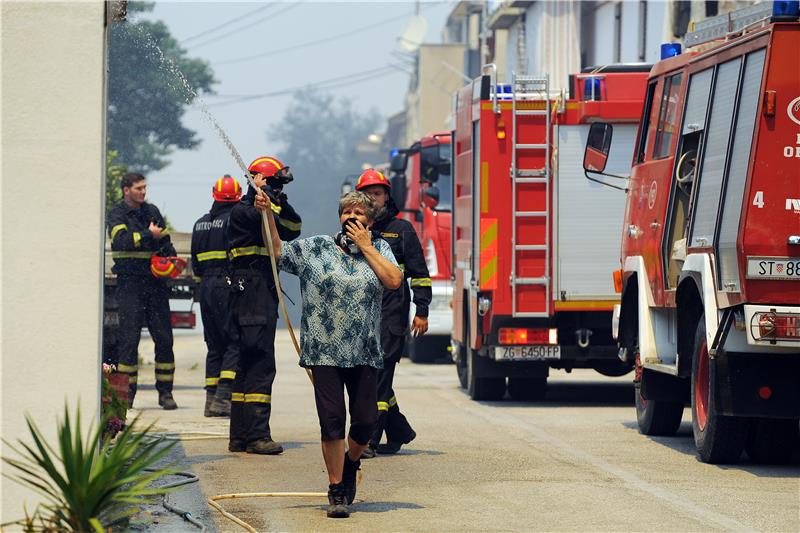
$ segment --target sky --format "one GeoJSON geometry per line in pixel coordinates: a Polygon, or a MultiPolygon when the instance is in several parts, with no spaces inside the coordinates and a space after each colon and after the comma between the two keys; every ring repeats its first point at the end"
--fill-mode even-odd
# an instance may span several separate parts
{"type": "MultiPolygon", "coordinates": [[[[280,147],[267,140],[267,131],[281,120],[293,94],[291,89],[335,78],[340,86],[325,90],[337,97],[351,98],[364,110],[375,108],[385,117],[402,110],[409,79],[409,56],[402,51],[397,39],[404,33],[415,10],[414,1],[394,2],[375,1],[369,2],[158,2],[152,12],[136,16],[164,21],[190,56],[209,60],[218,83],[215,88],[218,95],[205,98],[209,109],[247,162],[259,156],[276,154],[280,147]],[[253,95],[267,92],[284,92],[278,96],[225,105],[235,95],[253,95]],[[393,64],[400,68],[383,68],[393,64]]],[[[226,172],[238,177],[241,173],[225,147],[202,116],[196,105],[185,113],[184,124],[196,132],[202,142],[199,149],[176,151],[167,167],[148,176],[148,199],[161,209],[178,231],[191,231],[192,225],[211,206],[211,185],[226,172]]],[[[426,43],[439,43],[445,20],[456,2],[420,1],[420,13],[426,20],[426,43]]],[[[288,195],[314,193],[303,189],[302,176],[295,176],[295,180],[287,191],[288,195]]]]}

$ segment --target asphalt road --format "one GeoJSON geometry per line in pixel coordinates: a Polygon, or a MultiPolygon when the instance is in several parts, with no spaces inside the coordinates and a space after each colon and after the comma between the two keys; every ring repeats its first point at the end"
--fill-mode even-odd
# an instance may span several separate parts
{"type": "MultiPolygon", "coordinates": [[[[419,436],[397,455],[362,461],[364,477],[349,520],[326,519],[324,498],[266,498],[223,501],[224,507],[260,531],[782,531],[800,532],[800,469],[799,465],[765,466],[744,462],[733,467],[701,464],[694,453],[688,408],[678,436],[669,438],[648,438],[637,433],[630,376],[610,379],[590,371],[552,372],[546,401],[540,403],[474,402],[459,388],[453,365],[416,365],[403,360],[395,381],[399,403],[419,436]]],[[[284,444],[285,454],[270,457],[228,453],[226,439],[184,440],[181,466],[198,473],[204,497],[227,493],[287,491],[326,491],[327,480],[319,446],[319,432],[311,387],[303,370],[298,366],[287,332],[281,331],[277,339],[278,373],[273,393],[272,437],[284,444]]],[[[177,372],[175,397],[181,408],[169,413],[157,408],[155,391],[144,384],[135,404],[145,420],[157,420],[158,429],[175,434],[199,431],[226,434],[227,419],[202,418],[204,345],[200,336],[176,337],[177,372]]],[[[205,505],[196,485],[188,495],[177,496],[183,507],[220,531],[244,531],[205,505]]],[[[190,526],[172,518],[152,527],[153,531],[192,531],[190,526]]],[[[153,383],[152,367],[144,366],[139,377],[142,384],[153,383]]],[[[145,340],[141,350],[147,362],[150,348],[145,340]]]]}

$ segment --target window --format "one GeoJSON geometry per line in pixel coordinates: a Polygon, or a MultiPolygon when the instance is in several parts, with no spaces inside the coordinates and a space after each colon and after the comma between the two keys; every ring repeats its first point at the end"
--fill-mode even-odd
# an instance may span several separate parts
{"type": "Polygon", "coordinates": [[[663,92],[653,155],[653,159],[661,159],[669,156],[671,143],[678,126],[679,95],[681,86],[682,74],[679,73],[672,76],[666,80],[663,92]]]}
{"type": "Polygon", "coordinates": [[[636,162],[639,163],[643,162],[645,158],[645,153],[648,142],[652,111],[651,109],[656,86],[656,81],[652,81],[648,86],[645,104],[639,133],[636,162]]]}
{"type": "Polygon", "coordinates": [[[698,176],[699,183],[695,184],[696,193],[693,209],[693,220],[691,246],[703,247],[712,245],[719,208],[722,185],[732,128],[732,121],[737,92],[740,67],[742,60],[740,56],[721,64],[717,69],[712,94],[711,107],[698,176]]]}
{"type": "Polygon", "coordinates": [[[765,48],[747,55],[742,81],[731,152],[721,219],[718,234],[718,261],[720,272],[720,287],[726,291],[740,291],[738,262],[736,247],[744,190],[750,158],[752,140],[759,100],[762,74],[764,65],[765,48]]]}

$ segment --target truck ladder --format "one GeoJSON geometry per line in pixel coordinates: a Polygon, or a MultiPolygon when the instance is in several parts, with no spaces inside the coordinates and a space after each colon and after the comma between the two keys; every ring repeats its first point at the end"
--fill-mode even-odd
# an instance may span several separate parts
{"type": "Polygon", "coordinates": [[[512,317],[546,317],[550,315],[551,299],[550,253],[551,187],[550,181],[551,169],[551,103],[549,95],[549,77],[522,76],[512,72],[512,153],[510,173],[512,189],[512,254],[510,283],[512,291],[512,317]],[[526,184],[544,184],[545,203],[544,210],[528,211],[518,210],[518,189],[526,184]],[[545,134],[543,143],[519,143],[519,117],[539,116],[544,118],[545,134]],[[531,251],[544,252],[544,272],[540,277],[522,277],[518,269],[519,253],[531,251]],[[519,286],[540,286],[544,288],[544,310],[532,311],[521,309],[518,300],[519,286]],[[520,244],[519,221],[532,218],[543,219],[545,225],[544,240],[540,242],[520,244]],[[544,166],[536,168],[521,168],[519,160],[520,151],[524,155],[533,153],[543,158],[544,166]],[[519,103],[527,101],[545,101],[544,109],[532,109],[520,108],[519,103]]]}
{"type": "Polygon", "coordinates": [[[726,38],[728,34],[740,32],[748,26],[771,17],[773,7],[772,2],[763,2],[693,23],[684,38],[685,46],[690,47],[717,39],[726,38]]]}

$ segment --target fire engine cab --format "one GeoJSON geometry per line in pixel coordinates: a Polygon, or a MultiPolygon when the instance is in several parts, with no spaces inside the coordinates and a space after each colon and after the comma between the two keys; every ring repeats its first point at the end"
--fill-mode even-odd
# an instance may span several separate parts
{"type": "Polygon", "coordinates": [[[453,143],[454,176],[452,249],[454,274],[452,351],[461,384],[475,400],[501,399],[507,391],[514,400],[535,400],[544,397],[549,369],[593,368],[606,375],[620,376],[632,369],[632,363],[619,361],[611,332],[612,308],[619,300],[605,268],[616,266],[619,246],[617,236],[624,210],[625,194],[584,179],[581,158],[592,121],[613,122],[620,139],[609,152],[609,167],[622,171],[629,167],[650,65],[614,65],[592,69],[570,76],[569,92],[551,92],[548,78],[514,76],[510,85],[497,83],[494,65],[486,66],[483,75],[456,93],[454,101],[455,129],[453,143]]]}
{"type": "MultiPolygon", "coordinates": [[[[451,133],[447,131],[425,136],[408,148],[396,151],[390,163],[392,196],[402,216],[414,226],[422,246],[431,281],[432,295],[428,318],[429,326],[428,332],[422,337],[408,337],[406,344],[409,359],[415,362],[427,362],[448,357],[452,324],[452,315],[449,307],[452,294],[450,255],[451,209],[451,133]]],[[[412,301],[410,310],[411,320],[416,312],[412,301]]]]}
{"type": "MultiPolygon", "coordinates": [[[[614,310],[614,335],[619,341],[621,359],[636,366],[636,411],[640,432],[647,435],[672,435],[679,429],[685,404],[690,403],[694,440],[702,462],[736,463],[745,449],[753,462],[777,462],[788,458],[797,448],[800,413],[800,79],[798,2],[774,2],[701,22],[686,37],[687,51],[681,53],[678,45],[662,45],[663,58],[651,71],[629,181],[622,235],[621,268],[614,275],[622,300],[614,310]]],[[[615,125],[596,123],[590,135],[584,162],[588,175],[597,178],[615,149],[617,129],[615,125]]]]}

